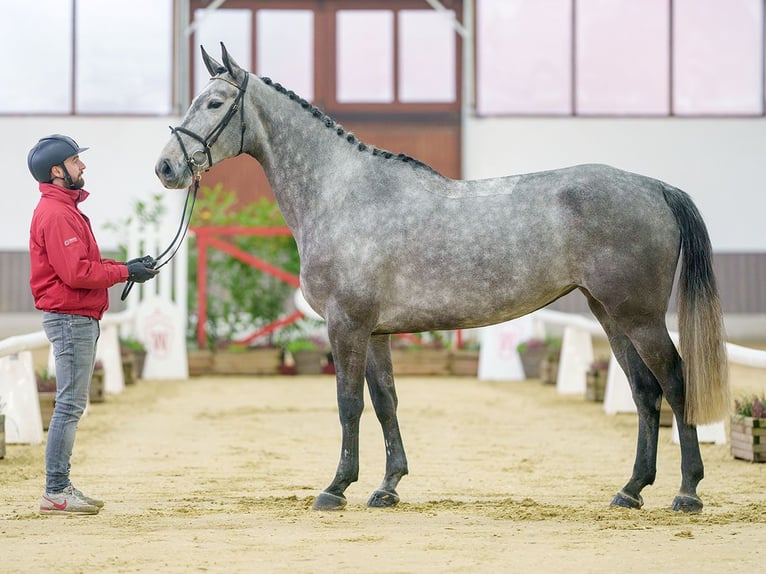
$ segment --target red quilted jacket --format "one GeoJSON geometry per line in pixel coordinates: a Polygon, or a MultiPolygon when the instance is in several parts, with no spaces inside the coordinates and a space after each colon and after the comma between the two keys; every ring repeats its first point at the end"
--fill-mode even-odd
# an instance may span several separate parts
{"type": "Polygon", "coordinates": [[[36,306],[39,310],[89,316],[100,320],[108,306],[108,287],[128,279],[128,272],[126,264],[102,258],[88,218],[78,209],[78,204],[90,195],[84,190],[71,190],[49,183],[41,183],[39,187],[42,195],[32,217],[29,248],[31,261],[30,285],[36,306]]]}

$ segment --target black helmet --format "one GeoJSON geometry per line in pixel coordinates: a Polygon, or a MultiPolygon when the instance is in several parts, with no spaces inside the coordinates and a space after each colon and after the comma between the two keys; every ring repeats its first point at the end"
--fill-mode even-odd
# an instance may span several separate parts
{"type": "Polygon", "coordinates": [[[54,134],[44,138],[40,139],[30,151],[28,155],[28,167],[32,175],[38,182],[42,183],[51,181],[50,170],[53,166],[62,164],[68,158],[78,154],[90,148],[80,148],[76,142],[70,137],[58,134],[54,134]]]}

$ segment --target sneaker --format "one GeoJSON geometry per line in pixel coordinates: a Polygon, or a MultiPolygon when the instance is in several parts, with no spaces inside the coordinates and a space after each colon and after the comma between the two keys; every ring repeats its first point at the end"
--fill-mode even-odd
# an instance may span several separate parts
{"type": "Polygon", "coordinates": [[[72,489],[73,493],[83,501],[90,505],[98,507],[100,510],[104,505],[104,501],[85,495],[84,493],[72,485],[72,489]]]}
{"type": "Polygon", "coordinates": [[[84,501],[73,492],[73,488],[71,485],[59,493],[44,493],[41,499],[40,506],[40,512],[43,514],[98,514],[99,508],[84,501]]]}

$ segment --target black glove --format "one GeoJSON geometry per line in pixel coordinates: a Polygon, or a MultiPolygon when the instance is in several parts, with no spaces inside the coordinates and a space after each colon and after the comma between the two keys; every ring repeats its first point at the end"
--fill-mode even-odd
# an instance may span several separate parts
{"type": "Polygon", "coordinates": [[[143,261],[147,258],[135,259],[126,263],[129,273],[128,280],[135,282],[142,283],[152,278],[158,274],[160,270],[153,269],[154,261],[150,256],[151,264],[149,265],[143,261]]]}
{"type": "Polygon", "coordinates": [[[149,255],[145,255],[147,256],[132,259],[126,262],[126,265],[130,265],[132,263],[143,263],[145,266],[154,268],[155,264],[155,261],[153,257],[149,255]]]}

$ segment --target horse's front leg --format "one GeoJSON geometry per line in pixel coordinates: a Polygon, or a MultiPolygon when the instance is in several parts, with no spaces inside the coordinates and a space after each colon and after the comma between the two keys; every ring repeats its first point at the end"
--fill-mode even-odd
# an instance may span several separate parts
{"type": "Polygon", "coordinates": [[[368,502],[369,507],[388,507],[396,505],[399,501],[396,488],[402,477],[408,473],[407,462],[397,418],[397,409],[398,401],[395,388],[388,335],[372,336],[368,346],[366,376],[371,399],[384,436],[386,451],[386,472],[382,483],[372,494],[368,502]]]}
{"type": "Polygon", "coordinates": [[[370,331],[361,328],[350,329],[348,319],[340,321],[328,318],[328,332],[333,352],[334,363],[336,370],[337,398],[342,433],[342,444],[340,458],[335,477],[330,485],[318,495],[313,505],[313,510],[339,510],[345,507],[346,501],[344,494],[347,487],[358,479],[359,465],[359,424],[364,405],[364,372],[366,360],[366,349],[369,338],[370,331]]]}

